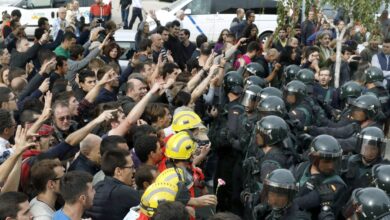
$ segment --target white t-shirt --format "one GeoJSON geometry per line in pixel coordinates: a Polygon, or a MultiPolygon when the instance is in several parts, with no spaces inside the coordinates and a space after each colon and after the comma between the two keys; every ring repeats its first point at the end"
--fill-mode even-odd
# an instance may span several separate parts
{"type": "Polygon", "coordinates": [[[37,196],[30,201],[30,212],[32,215],[34,220],[52,220],[52,219],[54,215],[54,210],[52,210],[52,208],[45,203],[38,200],[37,201],[37,196]]]}

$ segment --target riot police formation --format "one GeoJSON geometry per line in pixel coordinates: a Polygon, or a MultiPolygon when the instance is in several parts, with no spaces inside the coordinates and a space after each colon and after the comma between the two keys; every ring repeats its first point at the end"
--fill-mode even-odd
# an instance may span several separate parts
{"type": "MultiPolygon", "coordinates": [[[[209,135],[214,152],[218,159],[215,165],[214,185],[219,177],[226,179],[226,185],[222,191],[218,190],[218,203],[217,210],[231,211],[249,220],[256,219],[343,219],[349,198],[358,203],[366,210],[373,209],[382,216],[390,213],[370,205],[356,190],[363,192],[368,187],[380,188],[386,192],[390,192],[390,169],[386,157],[386,149],[387,139],[383,129],[386,118],[386,104],[380,100],[386,100],[387,94],[378,92],[383,88],[377,69],[369,68],[363,85],[351,80],[337,89],[330,86],[330,76],[324,76],[323,81],[317,82],[313,71],[294,65],[284,68],[281,88],[270,87],[262,74],[263,69],[256,64],[250,63],[240,72],[228,72],[224,78],[221,102],[217,106],[218,114],[214,115],[210,127],[209,135]]],[[[355,210],[351,215],[360,216],[361,210],[355,210]]],[[[372,198],[373,201],[384,202],[382,197],[372,198]]],[[[328,69],[321,69],[325,75],[330,73],[328,69]]]]}

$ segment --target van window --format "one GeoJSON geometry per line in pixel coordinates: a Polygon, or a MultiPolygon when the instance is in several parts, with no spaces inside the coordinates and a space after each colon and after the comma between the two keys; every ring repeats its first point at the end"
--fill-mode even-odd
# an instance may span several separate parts
{"type": "Polygon", "coordinates": [[[213,1],[207,0],[195,0],[188,4],[186,8],[192,9],[191,10],[191,14],[196,15],[205,15],[210,14],[211,10],[211,2],[213,1]]]}
{"type": "Polygon", "coordinates": [[[96,2],[93,0],[79,0],[79,3],[80,7],[89,7],[96,2]]]}
{"type": "Polygon", "coordinates": [[[250,9],[254,11],[256,15],[263,14],[277,14],[277,2],[274,0],[259,0],[255,1],[251,0],[227,0],[223,1],[213,1],[212,12],[212,13],[229,14],[236,14],[236,9],[239,8],[243,8],[246,10],[250,9]]]}
{"type": "Polygon", "coordinates": [[[27,3],[27,7],[30,8],[38,8],[47,7],[51,7],[51,0],[28,0],[27,3]]]}

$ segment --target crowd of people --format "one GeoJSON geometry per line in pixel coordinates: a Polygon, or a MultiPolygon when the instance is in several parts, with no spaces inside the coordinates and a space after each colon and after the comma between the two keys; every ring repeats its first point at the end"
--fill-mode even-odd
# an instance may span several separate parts
{"type": "MultiPolygon", "coordinates": [[[[151,31],[148,22],[138,24],[134,50],[126,66],[120,66],[119,59],[125,51],[115,41],[113,36],[118,27],[108,16],[91,14],[91,23],[86,25],[78,14],[76,5],[73,9],[58,8],[58,17],[51,28],[46,17],[39,18],[33,42],[29,41],[20,22],[21,12],[16,10],[4,15],[1,27],[0,74],[0,219],[77,220],[88,218],[95,220],[161,220],[208,219],[212,220],[303,219],[387,219],[390,215],[390,165],[386,157],[387,134],[389,129],[390,39],[386,38],[390,22],[387,12],[383,12],[376,29],[368,30],[357,22],[348,30],[343,43],[341,56],[340,87],[335,88],[335,28],[342,29],[348,20],[341,12],[331,22],[311,9],[304,21],[278,27],[273,35],[264,44],[259,37],[259,27],[254,23],[256,15],[252,10],[239,9],[229,28],[223,29],[217,42],[210,42],[205,35],[196,36],[196,42],[189,41],[191,33],[177,20],[161,25],[154,13],[150,12],[158,27],[151,31]],[[366,48],[359,52],[358,45],[368,41],[366,48]]],[[[127,10],[131,2],[122,0],[121,4],[127,10]]]]}

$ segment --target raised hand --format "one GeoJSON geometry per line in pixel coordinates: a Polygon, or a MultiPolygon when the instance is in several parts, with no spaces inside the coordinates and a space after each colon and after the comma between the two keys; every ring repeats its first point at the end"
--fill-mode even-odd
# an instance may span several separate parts
{"type": "Polygon", "coordinates": [[[21,154],[26,150],[31,147],[36,145],[35,143],[27,140],[27,129],[22,128],[21,125],[18,125],[15,135],[15,144],[13,148],[14,148],[16,154],[20,155],[21,154]]]}
{"type": "Polygon", "coordinates": [[[100,114],[95,120],[99,123],[101,123],[105,121],[108,121],[114,118],[114,115],[113,114],[119,110],[116,109],[114,110],[107,110],[100,114]]]}

